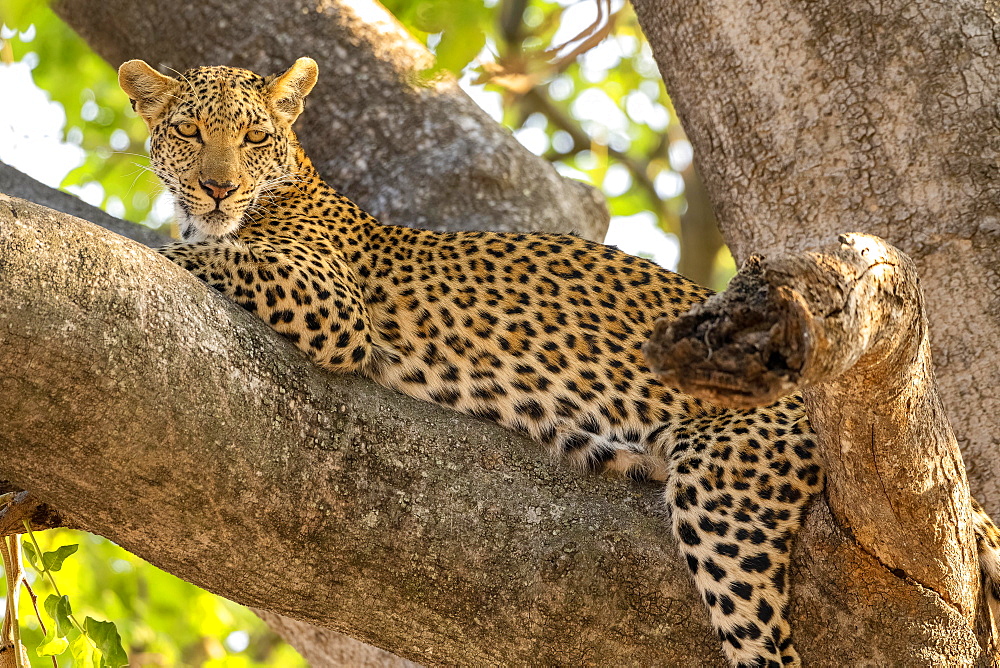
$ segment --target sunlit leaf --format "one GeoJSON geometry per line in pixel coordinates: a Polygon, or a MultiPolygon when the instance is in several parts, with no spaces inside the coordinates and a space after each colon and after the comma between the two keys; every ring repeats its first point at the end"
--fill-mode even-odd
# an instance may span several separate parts
{"type": "Polygon", "coordinates": [[[42,557],[43,568],[52,571],[59,571],[62,567],[64,560],[79,550],[79,545],[75,544],[61,546],[54,551],[45,552],[42,557]]]}
{"type": "Polygon", "coordinates": [[[128,658],[122,646],[121,639],[115,624],[107,621],[99,621],[88,616],[83,624],[87,634],[96,644],[102,655],[100,662],[100,668],[119,668],[128,664],[128,658]]]}
{"type": "Polygon", "coordinates": [[[485,44],[486,38],[485,32],[477,28],[473,27],[461,32],[455,31],[444,32],[436,49],[437,63],[438,67],[454,72],[459,72],[475,58],[485,44]]]}
{"type": "Polygon", "coordinates": [[[58,637],[63,637],[67,636],[73,627],[70,617],[72,613],[70,602],[67,595],[58,596],[53,594],[48,596],[44,602],[44,608],[49,615],[54,621],[54,628],[49,631],[58,637]]]}
{"type": "Polygon", "coordinates": [[[22,549],[24,557],[25,557],[30,565],[36,570],[40,571],[41,569],[34,546],[28,539],[22,539],[22,549]]]}
{"type": "Polygon", "coordinates": [[[70,650],[74,663],[74,668],[99,668],[100,654],[88,637],[82,634],[80,634],[70,642],[70,650]]]}
{"type": "Polygon", "coordinates": [[[41,657],[48,656],[56,656],[61,654],[69,647],[69,641],[64,637],[58,635],[56,631],[56,625],[54,624],[48,628],[48,631],[36,649],[37,655],[41,657]]]}

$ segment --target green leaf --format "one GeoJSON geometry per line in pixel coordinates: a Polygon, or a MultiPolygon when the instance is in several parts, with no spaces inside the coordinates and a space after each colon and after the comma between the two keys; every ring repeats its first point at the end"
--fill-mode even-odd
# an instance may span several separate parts
{"type": "Polygon", "coordinates": [[[45,552],[42,557],[42,561],[44,569],[52,571],[59,571],[65,559],[76,552],[79,548],[78,544],[62,545],[54,551],[45,552]]]}
{"type": "Polygon", "coordinates": [[[55,656],[63,653],[69,645],[68,640],[64,637],[70,628],[68,617],[69,605],[67,597],[58,597],[51,594],[46,600],[44,606],[49,615],[56,621],[48,627],[47,631],[41,643],[36,650],[37,656],[55,656]],[[60,617],[65,618],[66,626],[60,624],[60,617]],[[65,607],[65,615],[60,614],[63,607],[65,607]]]}
{"type": "Polygon", "coordinates": [[[99,664],[99,653],[87,636],[80,634],[74,640],[70,642],[70,650],[74,663],[74,668],[98,668],[99,664]]]}
{"type": "Polygon", "coordinates": [[[69,644],[68,639],[61,637],[54,637],[50,629],[50,633],[43,638],[42,644],[39,645],[36,650],[37,655],[41,657],[48,656],[56,656],[61,654],[68,648],[69,644]]]}
{"type": "Polygon", "coordinates": [[[42,571],[37,558],[37,554],[32,543],[27,538],[22,541],[22,548],[24,556],[26,557],[28,561],[35,570],[42,571]]]}
{"type": "Polygon", "coordinates": [[[120,668],[128,664],[128,658],[123,648],[118,630],[113,622],[99,621],[87,616],[84,624],[87,635],[94,641],[102,655],[99,668],[120,668]]]}
{"type": "Polygon", "coordinates": [[[465,66],[469,64],[481,50],[486,40],[486,35],[482,30],[473,26],[460,33],[450,30],[444,32],[436,50],[437,66],[458,75],[465,66]]]}
{"type": "Polygon", "coordinates": [[[47,597],[44,602],[44,607],[46,611],[55,622],[54,632],[57,637],[65,637],[73,628],[70,618],[72,611],[68,596],[57,596],[53,594],[47,597]]]}
{"type": "MultiPolygon", "coordinates": [[[[486,29],[494,26],[497,7],[489,7],[481,0],[419,0],[396,16],[420,33],[440,33],[440,41],[434,50],[437,58],[435,66],[425,74],[432,77],[443,69],[458,74],[474,59],[486,42],[486,29]]],[[[397,1],[396,10],[403,9],[397,1]]]]}

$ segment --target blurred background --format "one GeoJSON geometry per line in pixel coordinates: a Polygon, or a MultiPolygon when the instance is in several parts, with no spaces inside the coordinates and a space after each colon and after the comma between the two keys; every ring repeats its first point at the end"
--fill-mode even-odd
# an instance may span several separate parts
{"type": "MultiPolygon", "coordinates": [[[[707,197],[692,164],[692,153],[631,8],[624,0],[382,0],[388,9],[438,57],[428,77],[451,71],[472,98],[532,152],[550,161],[562,175],[592,184],[604,193],[613,216],[607,242],[720,290],[735,270],[719,233],[707,197]]],[[[118,87],[115,71],[39,0],[0,0],[0,160],[51,186],[64,189],[111,214],[169,232],[172,206],[148,166],[145,128],[118,87]]],[[[99,537],[58,529],[38,535],[43,549],[78,542],[82,548],[55,574],[77,613],[116,622],[132,666],[294,666],[306,664],[250,611],[174,578],[99,537]]],[[[27,597],[22,598],[25,644],[33,649],[42,637],[27,597]]],[[[51,659],[32,656],[32,666],[52,666],[51,659]]],[[[48,593],[44,582],[36,581],[40,601],[48,593]]],[[[59,657],[59,666],[73,666],[68,654],[59,657]]]]}

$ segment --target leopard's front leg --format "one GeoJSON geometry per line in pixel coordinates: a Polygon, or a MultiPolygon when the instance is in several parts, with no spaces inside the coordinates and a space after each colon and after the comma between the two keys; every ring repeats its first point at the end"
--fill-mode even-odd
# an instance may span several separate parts
{"type": "Polygon", "coordinates": [[[174,243],[159,249],[160,253],[191,272],[238,304],[257,315],[274,329],[288,338],[322,367],[341,372],[364,371],[388,353],[373,340],[373,330],[357,279],[348,265],[335,253],[314,256],[305,261],[290,256],[299,249],[283,249],[280,240],[244,242],[238,239],[217,239],[192,243],[174,243]]]}

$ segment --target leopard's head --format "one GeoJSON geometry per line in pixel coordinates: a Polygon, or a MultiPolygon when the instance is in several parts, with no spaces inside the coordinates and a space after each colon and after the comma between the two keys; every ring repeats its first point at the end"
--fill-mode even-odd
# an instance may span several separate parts
{"type": "Polygon", "coordinates": [[[292,125],[302,110],[304,97],[312,90],[317,78],[317,65],[311,58],[301,58],[284,73],[265,78],[247,70],[227,67],[203,67],[186,71],[176,79],[160,74],[142,60],[127,61],[119,68],[119,83],[150,130],[150,155],[152,166],[173,196],[182,238],[193,240],[225,236],[236,231],[252,207],[279,186],[294,179],[297,144],[292,125]]]}

